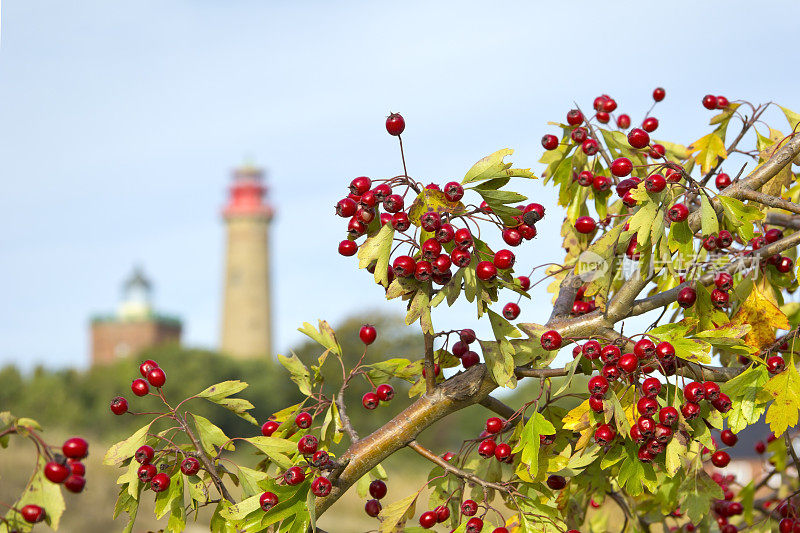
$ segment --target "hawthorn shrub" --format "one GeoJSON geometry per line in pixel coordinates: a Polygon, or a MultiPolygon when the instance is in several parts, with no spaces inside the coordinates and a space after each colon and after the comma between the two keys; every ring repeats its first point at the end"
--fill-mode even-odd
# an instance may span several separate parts
{"type": "MultiPolygon", "coordinates": [[[[774,104],[758,105],[707,94],[701,105],[715,111],[709,133],[687,146],[654,139],[660,123],[650,110],[637,127],[610,96],[596,97],[591,114],[578,108],[567,111],[559,134],[544,135],[541,181],[556,188],[565,215],[561,230],[565,255],[553,263],[522,269],[511,250],[535,238],[537,221],[555,213],[517,193],[536,175],[504,161],[513,151],[503,149],[476,162],[460,182],[422,184],[407,174],[401,138],[406,122],[398,113],[387,118],[386,131],[399,139],[403,174],[386,179],[355,178],[336,207],[348,235],[337,248],[367,270],[389,299],[406,301],[406,323],[421,325],[424,352],[418,361],[370,353],[382,331],[366,323],[360,331],[360,359],[344,353],[334,330],[324,321],[299,329],[320,346],[314,359],[278,356],[305,399],[257,422],[249,413],[253,404],[238,396],[248,385],[238,380],[223,381],[178,402],[169,395],[170,379],[156,361],[144,361],[132,386],[133,395],[157,397],[161,405],[151,413],[135,413],[148,421],[132,436],[108,449],[104,462],[122,468],[116,513],[129,513],[131,531],[140,500],[153,491],[157,518],[165,517],[166,531],[182,531],[190,514],[213,505],[210,531],[308,531],[353,485],[379,532],[439,530],[466,533],[629,531],[798,531],[799,460],[793,446],[800,407],[800,376],[793,358],[800,305],[787,299],[797,288],[794,261],[800,236],[800,190],[791,166],[800,153],[799,115],[774,104]],[[740,432],[763,417],[772,432],[756,449],[765,456],[763,477],[742,481],[728,469],[740,432]],[[486,422],[483,433],[466,435],[458,450],[430,450],[415,440],[427,427],[448,427],[447,416],[464,408],[486,422]],[[391,476],[381,465],[386,458],[409,449],[431,462],[430,475],[410,494],[390,494],[391,476]],[[438,332],[432,315],[462,298],[476,305],[477,317],[491,324],[492,338],[479,339],[470,327],[438,332]],[[254,434],[231,437],[191,408],[197,401],[218,404],[253,424],[254,434]],[[519,321],[519,302],[536,283],[549,282],[553,309],[544,325],[519,321]],[[409,404],[368,436],[359,435],[347,414],[388,402],[409,404]],[[524,379],[540,385],[518,410],[491,396],[499,388],[514,388],[524,379]],[[589,379],[576,407],[567,410],[559,400],[576,394],[570,385],[579,374],[589,379]],[[792,130],[788,135],[767,125],[767,110],[782,111],[792,130]],[[232,460],[234,446],[257,452],[261,461],[247,466],[232,460]],[[599,505],[619,508],[620,524],[608,524],[608,513],[587,513],[599,505]],[[574,356],[563,368],[552,364],[562,347],[574,356]],[[363,391],[360,405],[344,401],[350,387],[363,391]],[[409,401],[395,396],[395,385],[407,382],[409,401]],[[650,325],[630,331],[644,314],[650,325]]],[[[130,413],[137,399],[112,402],[114,414],[130,413]]],[[[660,87],[653,92],[654,106],[667,95],[660,87]]]]}

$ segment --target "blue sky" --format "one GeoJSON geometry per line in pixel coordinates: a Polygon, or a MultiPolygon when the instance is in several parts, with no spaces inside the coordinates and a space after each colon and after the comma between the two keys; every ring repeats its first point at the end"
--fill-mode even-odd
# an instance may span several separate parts
{"type": "MultiPolygon", "coordinates": [[[[304,320],[338,319],[366,309],[402,310],[399,302],[386,302],[352,260],[335,254],[345,228],[331,208],[354,175],[393,176],[401,168],[396,143],[382,128],[388,111],[401,111],[408,121],[404,140],[410,173],[423,181],[459,178],[479,158],[502,147],[515,148],[514,163],[539,171],[540,140],[549,120],[561,120],[574,100],[588,107],[594,95],[607,91],[636,121],[650,105],[650,91],[661,84],[668,97],[657,109],[660,136],[688,143],[703,135],[709,115],[698,103],[706,92],[759,102],[773,100],[800,109],[794,43],[800,6],[791,0],[755,7],[752,2],[668,2],[655,7],[642,2],[366,2],[204,1],[70,2],[21,0],[3,2],[0,47],[0,364],[82,366],[88,363],[88,317],[116,306],[120,283],[135,263],[141,263],[156,283],[158,308],[184,317],[187,345],[217,346],[224,244],[220,213],[231,168],[249,157],[268,169],[271,198],[279,213],[273,232],[276,348],[280,351],[302,338],[296,329],[304,320]]],[[[560,211],[551,208],[537,239],[518,251],[518,265],[558,259],[560,211]]],[[[473,307],[468,304],[433,316],[438,329],[472,325],[473,307]]],[[[539,292],[522,309],[525,322],[546,319],[546,296],[539,292]]],[[[534,182],[520,191],[551,206],[551,193],[534,182]]]]}

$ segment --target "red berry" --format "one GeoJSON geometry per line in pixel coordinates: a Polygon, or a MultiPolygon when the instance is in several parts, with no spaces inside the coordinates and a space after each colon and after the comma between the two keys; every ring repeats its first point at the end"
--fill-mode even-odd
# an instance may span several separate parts
{"type": "Polygon", "coordinates": [[[365,176],[354,178],[351,182],[349,187],[351,194],[355,195],[360,196],[370,190],[371,186],[371,179],[365,176]]]}
{"type": "Polygon", "coordinates": [[[716,288],[711,291],[711,301],[714,306],[719,309],[723,308],[728,306],[729,300],[729,294],[716,288]]]}
{"type": "Polygon", "coordinates": [[[662,101],[665,97],[665,89],[659,87],[653,90],[653,97],[654,101],[658,102],[662,101]]]}
{"type": "Polygon", "coordinates": [[[720,387],[716,383],[709,381],[703,383],[704,395],[705,399],[712,402],[718,399],[720,392],[720,387]]]}
{"type": "Polygon", "coordinates": [[[583,356],[591,360],[597,359],[601,354],[601,347],[600,343],[596,340],[588,340],[583,346],[581,350],[583,356]]]}
{"type": "Polygon", "coordinates": [[[483,521],[477,517],[473,517],[467,522],[467,526],[465,532],[466,533],[481,533],[483,526],[483,521]]]}
{"type": "Polygon", "coordinates": [[[716,97],[717,103],[717,105],[716,103],[718,109],[724,109],[728,107],[729,103],[728,99],[726,97],[722,96],[718,96],[716,97]]]}
{"type": "Polygon", "coordinates": [[[491,434],[496,434],[500,432],[504,428],[505,424],[501,418],[497,417],[492,417],[487,420],[486,425],[486,431],[491,434]]]}
{"type": "Polygon", "coordinates": [[[785,361],[782,356],[778,355],[774,355],[769,357],[766,361],[766,365],[769,373],[774,375],[782,372],[786,369],[785,361]]]}
{"type": "Polygon", "coordinates": [[[124,397],[118,396],[111,401],[110,408],[113,414],[118,415],[125,414],[128,410],[128,405],[127,401],[124,397]]]}
{"type": "Polygon", "coordinates": [[[44,468],[44,476],[50,481],[54,483],[63,483],[70,475],[70,469],[64,464],[52,461],[46,464],[44,468]]]}
{"type": "Polygon", "coordinates": [[[382,506],[378,500],[373,499],[366,502],[365,507],[365,513],[372,517],[377,517],[380,513],[382,509],[382,506]]]}
{"type": "Polygon", "coordinates": [[[737,435],[733,433],[729,428],[725,430],[720,433],[720,438],[723,443],[728,446],[734,446],[738,441],[737,435]]]}
{"type": "Polygon", "coordinates": [[[392,264],[392,268],[395,276],[404,278],[412,276],[416,269],[416,263],[414,259],[407,255],[403,255],[396,258],[392,264]]]}
{"type": "Polygon", "coordinates": [[[514,228],[504,228],[501,235],[505,243],[511,246],[517,246],[521,243],[523,238],[521,233],[518,229],[514,228]]]}
{"type": "Polygon", "coordinates": [[[673,432],[670,426],[663,424],[657,424],[654,433],[654,437],[659,443],[665,444],[671,439],[673,432]]]}
{"type": "Polygon", "coordinates": [[[511,456],[511,448],[509,444],[505,443],[500,443],[495,447],[494,455],[497,460],[502,461],[506,459],[511,456]]]}
{"type": "Polygon", "coordinates": [[[150,487],[152,491],[158,493],[165,491],[169,488],[170,482],[170,478],[164,473],[159,473],[154,476],[150,482],[150,487]]]}
{"type": "Polygon", "coordinates": [[[762,441],[758,441],[755,446],[754,448],[756,452],[756,453],[761,454],[765,453],[766,448],[766,444],[762,441]]]}
{"type": "Polygon", "coordinates": [[[443,191],[448,201],[452,202],[456,202],[460,200],[464,195],[464,191],[462,185],[457,182],[453,181],[446,184],[443,191]]]}
{"type": "Polygon", "coordinates": [[[639,430],[640,434],[646,438],[649,438],[653,436],[657,425],[655,421],[651,417],[647,416],[640,416],[637,420],[636,424],[639,430]]]}
{"type": "Polygon", "coordinates": [[[655,356],[655,346],[653,342],[647,338],[643,338],[636,342],[634,346],[634,354],[640,359],[646,359],[655,356]]]}
{"type": "Polygon", "coordinates": [[[152,360],[147,360],[140,364],[139,370],[143,378],[146,378],[148,373],[154,368],[158,368],[158,364],[152,360]]]}
{"type": "Polygon", "coordinates": [[[688,308],[694,305],[697,296],[694,288],[690,287],[685,287],[680,290],[678,294],[677,301],[680,307],[684,308],[688,308]]]}
{"type": "Polygon", "coordinates": [[[666,185],[666,181],[664,177],[657,174],[655,174],[648,177],[645,181],[645,187],[647,191],[652,193],[656,193],[660,192],[665,189],[666,185]]]}
{"type": "Polygon", "coordinates": [[[609,386],[608,380],[602,376],[593,376],[588,383],[588,390],[590,394],[595,395],[605,395],[608,390],[609,386]]]}
{"type": "Polygon", "coordinates": [[[468,368],[477,364],[481,361],[477,353],[473,351],[469,351],[463,355],[461,359],[462,364],[464,368],[468,368]]]}
{"type": "Polygon", "coordinates": [[[377,387],[376,391],[376,395],[377,395],[380,401],[391,401],[395,394],[394,390],[392,386],[388,384],[382,384],[377,387]]]}
{"type": "Polygon", "coordinates": [[[495,253],[493,260],[493,262],[498,269],[505,270],[510,268],[514,265],[515,259],[515,255],[511,251],[506,249],[502,249],[495,253]]]}
{"type": "Polygon", "coordinates": [[[404,130],[405,126],[405,122],[403,117],[398,113],[391,113],[387,118],[385,123],[386,129],[389,134],[394,136],[398,136],[402,134],[404,130]]]}
{"type": "Polygon", "coordinates": [[[74,437],[65,441],[62,447],[62,452],[65,457],[75,459],[80,459],[85,458],[88,454],[88,442],[82,438],[78,437],[74,437]]]}
{"type": "Polygon", "coordinates": [[[317,451],[318,445],[318,440],[315,436],[311,435],[305,435],[301,437],[297,444],[298,451],[304,455],[313,455],[317,451]]]}
{"type": "Polygon", "coordinates": [[[542,137],[541,142],[542,146],[547,150],[553,150],[557,148],[559,143],[558,139],[555,135],[547,134],[542,137]]]}
{"type": "Polygon", "coordinates": [[[141,445],[137,450],[134,456],[136,461],[142,464],[149,464],[154,457],[155,453],[154,449],[148,445],[141,445]]]}
{"type": "Polygon", "coordinates": [[[150,483],[157,472],[157,469],[155,465],[149,464],[143,464],[138,468],[137,472],[137,476],[142,484],[150,483]]]}
{"type": "Polygon", "coordinates": [[[715,180],[715,184],[718,190],[726,189],[731,183],[731,179],[729,175],[725,173],[721,173],[716,176],[715,180]]]}
{"type": "Polygon", "coordinates": [[[36,523],[40,522],[44,519],[46,514],[44,509],[37,505],[30,504],[22,507],[20,512],[24,520],[29,523],[36,523]]]}
{"type": "Polygon", "coordinates": [[[317,477],[312,483],[311,490],[314,495],[318,497],[322,497],[326,496],[331,492],[332,484],[330,480],[324,477],[317,477]]]}
{"type": "Polygon", "coordinates": [[[767,243],[772,243],[777,241],[783,238],[783,233],[780,229],[772,228],[765,232],[764,237],[767,243]]]}
{"type": "Polygon", "coordinates": [[[776,269],[781,273],[787,273],[791,271],[793,267],[793,262],[791,258],[787,257],[781,257],[777,265],[776,264],[776,269]]]}
{"type": "MultiPolygon", "coordinates": [[[[401,195],[395,194],[390,195],[384,200],[383,205],[385,210],[390,213],[397,213],[403,210],[404,205],[404,201],[401,195]]],[[[394,222],[394,216],[393,218],[393,224],[394,222]]]]}
{"type": "Polygon", "coordinates": [[[732,403],[729,397],[725,393],[720,393],[718,398],[711,403],[719,412],[724,413],[730,410],[732,406],[732,403]]]}
{"type": "Polygon", "coordinates": [[[379,500],[386,496],[387,492],[387,487],[384,481],[377,479],[371,482],[369,486],[369,492],[372,497],[379,500]]]}
{"type": "Polygon", "coordinates": [[[616,436],[616,431],[612,427],[607,424],[601,424],[596,430],[594,434],[594,438],[596,443],[600,446],[605,446],[609,444],[613,441],[616,436]]]}
{"type": "Polygon", "coordinates": [[[578,109],[573,109],[568,112],[566,117],[567,119],[567,123],[572,126],[575,126],[583,122],[583,115],[578,109]]]}
{"type": "Polygon", "coordinates": [[[671,222],[680,222],[684,221],[688,218],[689,212],[688,208],[682,203],[679,203],[674,205],[669,209],[668,213],[668,217],[671,222]]]}
{"type": "Polygon", "coordinates": [[[420,515],[419,519],[419,523],[422,528],[428,529],[434,526],[437,522],[437,514],[433,511],[426,511],[420,515]]]}
{"type": "Polygon", "coordinates": [[[450,511],[448,507],[444,505],[442,505],[435,508],[434,511],[437,517],[437,523],[442,523],[449,519],[450,515],[450,511]]]}
{"type": "Polygon", "coordinates": [[[267,512],[276,505],[279,501],[277,495],[271,492],[265,492],[260,495],[259,502],[260,506],[263,511],[267,512]]]}
{"type": "Polygon", "coordinates": [[[545,216],[545,208],[541,204],[535,203],[531,203],[525,207],[523,214],[523,219],[527,225],[531,226],[540,220],[545,216]]]}
{"type": "Polygon", "coordinates": [[[514,320],[518,317],[520,313],[520,309],[519,305],[513,302],[508,302],[503,308],[502,313],[504,317],[508,320],[514,320]]]}
{"type": "Polygon", "coordinates": [[[575,228],[579,233],[586,234],[590,233],[596,229],[596,224],[593,218],[588,216],[581,216],[576,220],[575,224],[575,228]]]}
{"type": "Polygon", "coordinates": [[[581,148],[584,153],[589,156],[592,156],[598,153],[599,149],[599,146],[596,140],[592,139],[587,139],[582,143],[581,148]]]}
{"type": "Polygon", "coordinates": [[[477,503],[474,500],[468,499],[464,500],[461,506],[461,513],[465,516],[473,516],[477,513],[478,507],[477,503]]]}
{"type": "Polygon", "coordinates": [[[709,94],[704,96],[702,100],[702,104],[706,109],[713,110],[717,108],[717,98],[714,96],[709,94]]]}
{"type": "Polygon", "coordinates": [[[471,254],[467,251],[459,248],[455,248],[450,254],[450,258],[452,262],[456,267],[460,268],[465,267],[469,265],[471,261],[471,254]]]}
{"type": "Polygon", "coordinates": [[[279,423],[275,421],[266,421],[261,428],[262,435],[268,437],[272,435],[279,427],[279,423]]]}
{"type": "Polygon", "coordinates": [[[626,114],[622,114],[618,116],[617,121],[617,126],[621,129],[626,129],[630,127],[631,121],[630,116],[626,114]]]}
{"type": "Polygon", "coordinates": [[[588,137],[588,133],[586,129],[581,127],[578,127],[573,130],[571,134],[571,139],[577,143],[583,143],[588,137]]]}
{"type": "Polygon", "coordinates": [[[620,177],[624,177],[629,175],[633,169],[633,165],[629,159],[624,157],[620,157],[613,161],[611,167],[611,171],[614,176],[620,177]]]}
{"type": "Polygon", "coordinates": [[[719,468],[723,468],[727,466],[730,461],[730,457],[728,453],[722,450],[718,450],[712,455],[711,460],[714,465],[719,468]]]}
{"type": "Polygon", "coordinates": [[[635,354],[631,353],[627,353],[622,355],[617,363],[617,367],[622,371],[628,374],[635,372],[639,365],[639,361],[635,354]]]}
{"type": "Polygon", "coordinates": [[[476,273],[478,278],[483,281],[491,281],[496,277],[497,273],[497,268],[492,262],[488,261],[482,261],[478,263],[476,269],[476,273]]]}
{"type": "Polygon", "coordinates": [[[589,406],[592,411],[597,412],[603,412],[604,408],[603,397],[598,395],[592,395],[589,399],[589,406]]]}
{"type": "Polygon", "coordinates": [[[68,459],[68,465],[71,475],[85,476],[86,471],[85,466],[82,462],[72,459],[68,459]]]}
{"type": "Polygon", "coordinates": [[[343,256],[351,256],[355,255],[358,249],[358,245],[352,240],[345,239],[340,242],[338,248],[338,253],[343,256]]]}
{"type": "Polygon", "coordinates": [[[656,398],[661,390],[661,383],[658,379],[653,377],[650,377],[645,379],[642,383],[642,392],[646,398],[656,398]]]}
{"type": "Polygon", "coordinates": [[[132,381],[131,388],[132,392],[137,396],[144,396],[148,394],[149,390],[149,385],[144,379],[138,378],[132,381]]]}
{"type": "Polygon", "coordinates": [[[480,444],[478,448],[478,454],[485,458],[493,457],[495,451],[496,445],[495,441],[491,437],[483,440],[480,444]]]}
{"type": "Polygon", "coordinates": [[[377,333],[375,327],[371,325],[366,324],[361,327],[359,332],[359,336],[361,340],[365,345],[369,345],[373,343],[376,339],[377,333]]]}
{"type": "Polygon", "coordinates": [[[327,464],[330,460],[329,454],[324,450],[317,450],[312,456],[310,463],[316,467],[320,467],[327,464]]]}
{"type": "Polygon", "coordinates": [[[621,351],[619,347],[615,345],[610,345],[603,347],[600,353],[601,360],[605,363],[609,363],[613,364],[617,362],[621,356],[621,351]]]}
{"type": "Polygon", "coordinates": [[[608,123],[610,119],[610,115],[609,112],[603,111],[598,111],[596,114],[596,118],[599,122],[604,124],[608,123]]]}
{"type": "Polygon", "coordinates": [[[166,378],[165,372],[160,368],[156,368],[148,372],[147,379],[150,385],[157,388],[161,388],[165,384],[166,378]]]}
{"type": "Polygon", "coordinates": [[[305,480],[305,475],[302,469],[297,466],[293,466],[286,470],[284,474],[284,480],[288,485],[292,486],[297,485],[301,483],[305,480]]]}
{"type": "Polygon", "coordinates": [[[644,120],[642,124],[642,128],[644,131],[649,133],[654,131],[658,128],[659,122],[657,118],[653,117],[649,117],[644,120]]]}
{"type": "Polygon", "coordinates": [[[378,407],[379,403],[379,399],[377,395],[373,392],[368,392],[363,395],[362,399],[362,403],[363,407],[369,410],[373,410],[378,407]]]}
{"type": "Polygon", "coordinates": [[[649,134],[645,130],[638,128],[634,128],[629,132],[627,137],[630,145],[634,148],[640,149],[645,147],[649,145],[650,141],[649,134]]]}
{"type": "Polygon", "coordinates": [[[700,406],[696,403],[691,402],[687,402],[681,406],[681,412],[686,419],[689,420],[695,419],[700,413],[700,406]]]}
{"type": "Polygon", "coordinates": [[[683,392],[686,399],[690,402],[698,403],[704,399],[705,395],[705,390],[703,384],[696,382],[691,382],[685,386],[683,392]]]}
{"type": "Polygon", "coordinates": [[[302,429],[306,429],[310,427],[312,422],[312,416],[306,412],[302,412],[297,415],[295,419],[295,423],[298,427],[302,429]]]}
{"type": "Polygon", "coordinates": [[[86,483],[86,479],[82,476],[78,475],[71,475],[64,483],[64,487],[69,491],[75,493],[81,493],[84,488],[86,483]]]}
{"type": "Polygon", "coordinates": [[[659,409],[658,401],[655,398],[643,397],[638,400],[637,405],[637,410],[641,415],[650,417],[656,413],[659,409]]]}
{"type": "Polygon", "coordinates": [[[611,186],[612,182],[608,177],[600,175],[593,176],[592,186],[596,193],[603,193],[609,190],[611,186]]]}
{"type": "Polygon", "coordinates": [[[557,331],[553,330],[549,330],[542,334],[540,341],[543,348],[547,350],[556,350],[560,349],[562,342],[562,337],[557,331]]]}
{"type": "Polygon", "coordinates": [[[200,469],[200,463],[196,458],[192,457],[186,457],[181,463],[180,469],[183,474],[189,476],[197,474],[200,469]]]}

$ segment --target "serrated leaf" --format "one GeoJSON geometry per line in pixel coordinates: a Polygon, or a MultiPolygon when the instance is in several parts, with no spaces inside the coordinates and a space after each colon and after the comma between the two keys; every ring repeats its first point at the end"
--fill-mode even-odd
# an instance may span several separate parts
{"type": "Polygon", "coordinates": [[[787,428],[795,426],[798,422],[798,413],[800,409],[800,376],[793,360],[787,362],[785,370],[769,379],[763,389],[773,397],[773,402],[768,408],[765,420],[776,437],[782,435],[787,428]]]}
{"type": "Polygon", "coordinates": [[[307,322],[304,322],[303,327],[297,330],[305,334],[316,342],[340,356],[342,355],[342,350],[335,336],[334,330],[331,327],[325,320],[319,320],[319,331],[314,326],[307,322]]]}
{"type": "Polygon", "coordinates": [[[723,139],[715,130],[686,147],[690,154],[697,152],[695,159],[701,167],[701,172],[705,174],[717,163],[718,158],[726,159],[727,155],[723,139]]]}
{"type": "Polygon", "coordinates": [[[286,456],[297,452],[297,444],[287,439],[283,439],[275,437],[268,437],[258,436],[243,439],[257,448],[269,458],[273,462],[280,467],[285,469],[292,466],[292,461],[286,456]]]}
{"type": "Polygon", "coordinates": [[[525,424],[521,433],[519,440],[513,449],[512,453],[522,452],[520,458],[521,463],[527,466],[531,477],[536,477],[539,463],[540,435],[551,435],[555,434],[555,429],[551,422],[545,418],[542,414],[536,411],[525,424]]]}
{"type": "Polygon", "coordinates": [[[420,493],[418,492],[391,504],[382,509],[379,516],[381,523],[379,529],[380,533],[392,533],[396,531],[404,525],[406,520],[410,519],[414,514],[416,501],[420,493]]]}
{"type": "Polygon", "coordinates": [[[367,238],[365,242],[360,246],[357,255],[359,262],[359,268],[368,268],[373,262],[375,263],[374,276],[375,281],[385,287],[389,285],[388,271],[390,255],[394,236],[394,229],[392,224],[384,224],[378,233],[367,238]]]}
{"type": "Polygon", "coordinates": [[[146,437],[150,427],[149,423],[138,430],[130,437],[111,446],[106,453],[103,460],[103,465],[115,465],[121,463],[127,459],[131,458],[135,454],[136,450],[146,442],[146,437]]]}
{"type": "Polygon", "coordinates": [[[732,405],[727,418],[729,427],[734,433],[738,433],[748,426],[757,422],[766,409],[763,388],[768,380],[768,374],[765,366],[758,365],[749,368],[737,376],[721,385],[722,391],[730,397],[732,405]]]}
{"type": "Polygon", "coordinates": [[[227,435],[218,427],[211,422],[206,418],[196,414],[192,413],[193,418],[198,432],[198,436],[205,451],[212,456],[216,455],[216,451],[215,447],[223,447],[227,450],[233,450],[234,446],[227,435]]]}
{"type": "Polygon", "coordinates": [[[497,151],[483,158],[474,164],[466,174],[462,182],[464,184],[480,181],[498,178],[514,177],[537,178],[529,169],[511,169],[511,163],[505,163],[504,158],[509,155],[513,154],[514,150],[506,148],[497,151]]]}
{"type": "Polygon", "coordinates": [[[736,232],[744,241],[748,241],[754,237],[754,222],[763,219],[764,215],[756,205],[747,205],[736,199],[725,196],[718,196],[717,199],[722,204],[723,210],[723,214],[726,224],[736,232]]]}
{"type": "Polygon", "coordinates": [[[760,290],[758,286],[754,286],[747,298],[741,305],[731,321],[732,324],[752,326],[750,330],[745,337],[745,342],[750,346],[760,350],[770,346],[775,340],[775,328],[790,330],[788,319],[778,306],[760,290]]]}
{"type": "Polygon", "coordinates": [[[293,352],[290,357],[279,354],[277,356],[279,361],[290,373],[290,379],[297,384],[298,388],[303,395],[310,396],[312,393],[312,387],[310,373],[308,369],[293,352]]]}

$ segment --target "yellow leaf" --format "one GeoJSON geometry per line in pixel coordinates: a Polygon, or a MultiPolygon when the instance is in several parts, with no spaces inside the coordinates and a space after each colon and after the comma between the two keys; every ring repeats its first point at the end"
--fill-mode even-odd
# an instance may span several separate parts
{"type": "Polygon", "coordinates": [[[730,323],[739,325],[750,324],[751,330],[745,335],[745,341],[747,345],[760,350],[773,344],[776,338],[775,333],[775,328],[790,329],[787,317],[772,300],[762,293],[758,286],[754,286],[749,296],[742,304],[730,323]]]}
{"type": "Polygon", "coordinates": [[[717,162],[718,157],[724,159],[728,156],[724,145],[724,141],[717,133],[712,132],[696,141],[687,147],[689,153],[698,152],[695,158],[698,164],[700,164],[702,173],[707,173],[717,162]]]}
{"type": "Polygon", "coordinates": [[[408,213],[409,219],[415,226],[420,226],[420,218],[422,214],[428,211],[434,211],[440,213],[449,213],[453,214],[465,211],[464,205],[460,202],[450,202],[442,191],[431,189],[424,189],[416,198],[410,207],[408,213]]]}
{"type": "Polygon", "coordinates": [[[798,413],[800,409],[800,376],[792,359],[787,364],[784,371],[772,377],[763,388],[775,399],[767,411],[765,420],[775,435],[780,436],[787,428],[795,426],[798,421],[798,413]]]}
{"type": "MultiPolygon", "coordinates": [[[[786,165],[778,174],[761,187],[761,191],[768,195],[779,196],[782,194],[784,188],[788,188],[792,179],[791,165],[786,165]]],[[[764,148],[759,154],[759,166],[771,158],[778,149],[782,146],[779,142],[785,137],[780,131],[769,128],[769,140],[773,142],[764,148]]]]}
{"type": "Polygon", "coordinates": [[[571,410],[565,417],[563,421],[563,428],[566,429],[579,432],[591,426],[592,422],[591,411],[589,405],[589,400],[587,399],[579,405],[571,410]]]}

